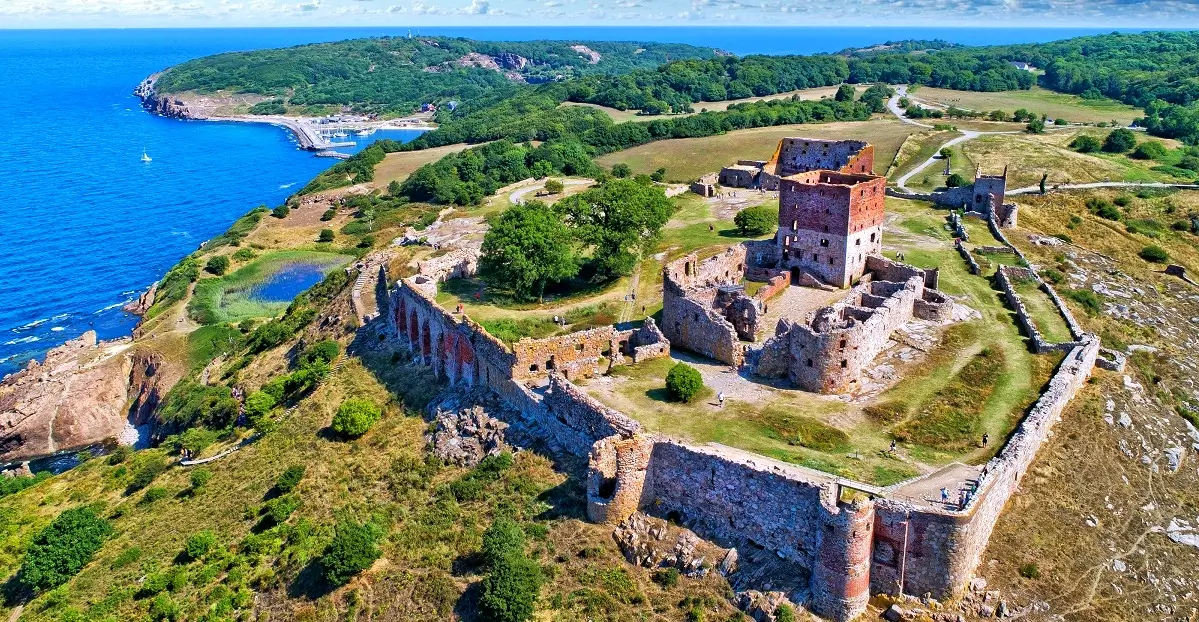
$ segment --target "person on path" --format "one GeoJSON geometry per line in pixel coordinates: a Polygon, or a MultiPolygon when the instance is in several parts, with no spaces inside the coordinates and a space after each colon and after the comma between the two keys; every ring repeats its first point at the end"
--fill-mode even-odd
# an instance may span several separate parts
{"type": "Polygon", "coordinates": [[[946,487],[942,487],[940,490],[942,503],[948,504],[950,498],[948,489],[946,487]]]}
{"type": "Polygon", "coordinates": [[[984,433],[982,437],[982,445],[985,449],[988,446],[989,442],[989,435],[988,433],[984,433]]]}
{"type": "Polygon", "coordinates": [[[889,453],[893,454],[896,452],[897,448],[897,444],[895,440],[893,439],[890,444],[889,453]]]}
{"type": "Polygon", "coordinates": [[[718,397],[719,407],[722,408],[725,400],[725,396],[723,392],[724,391],[722,391],[718,393],[718,397]]]}

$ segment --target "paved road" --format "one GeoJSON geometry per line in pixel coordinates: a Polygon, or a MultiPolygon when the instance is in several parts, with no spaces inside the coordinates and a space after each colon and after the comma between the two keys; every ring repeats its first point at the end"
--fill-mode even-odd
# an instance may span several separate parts
{"type": "MultiPolygon", "coordinates": [[[[1071,184],[1058,184],[1047,189],[1050,191],[1059,190],[1105,188],[1173,188],[1199,190],[1199,184],[1170,184],[1158,182],[1095,182],[1091,183],[1071,184]]],[[[1006,195],[1036,194],[1040,193],[1039,185],[1007,190],[1006,195]]]]}
{"type": "MultiPolygon", "coordinates": [[[[519,204],[523,202],[524,196],[531,192],[535,192],[540,190],[544,187],[541,185],[535,185],[518,190],[512,193],[509,197],[511,204],[519,204]]],[[[564,187],[578,186],[583,185],[590,185],[596,183],[592,180],[569,180],[561,180],[564,187]]]]}

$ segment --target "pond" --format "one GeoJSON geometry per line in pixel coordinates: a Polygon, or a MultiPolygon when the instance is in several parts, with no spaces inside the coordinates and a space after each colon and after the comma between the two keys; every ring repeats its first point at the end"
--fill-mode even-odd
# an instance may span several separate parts
{"type": "Polygon", "coordinates": [[[295,261],[282,264],[279,269],[260,283],[250,288],[247,293],[249,298],[263,302],[289,302],[302,292],[319,283],[336,263],[303,261],[295,261]]]}

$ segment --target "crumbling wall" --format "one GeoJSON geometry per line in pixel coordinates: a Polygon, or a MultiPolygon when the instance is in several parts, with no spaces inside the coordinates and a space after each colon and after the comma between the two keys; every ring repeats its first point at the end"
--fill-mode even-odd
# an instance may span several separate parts
{"type": "Polygon", "coordinates": [[[613,337],[612,351],[621,353],[632,357],[634,364],[654,358],[669,356],[670,350],[670,343],[651,317],[647,317],[640,328],[616,332],[613,337]]]}
{"type": "MultiPolygon", "coordinates": [[[[1043,337],[1026,307],[1021,296],[1016,292],[1014,280],[1027,279],[1038,283],[1038,288],[1052,298],[1056,298],[1056,293],[1033,271],[1026,268],[1002,265],[997,268],[995,278],[1009,306],[1015,311],[1018,324],[1029,338],[1033,351],[1038,354],[1059,350],[1070,350],[1078,345],[1077,341],[1058,343],[1050,342],[1043,337]]],[[[1082,336],[1081,331],[1073,321],[1073,317],[1066,312],[1064,316],[1072,333],[1082,336]]],[[[1064,306],[1059,299],[1054,301],[1063,310],[1064,306]]]]}
{"type": "Polygon", "coordinates": [[[549,387],[544,396],[544,406],[556,420],[574,430],[581,432],[590,442],[616,435],[627,439],[640,430],[640,424],[618,411],[607,407],[581,390],[567,379],[558,374],[551,374],[549,387]]]}
{"type": "Polygon", "coordinates": [[[418,267],[418,274],[428,277],[434,281],[440,283],[455,278],[468,278],[478,273],[478,260],[481,252],[477,249],[465,248],[452,250],[444,255],[419,262],[418,267]]]}
{"type": "Polygon", "coordinates": [[[1069,402],[1085,384],[1093,369],[1100,346],[1098,338],[1088,336],[1066,356],[1044,392],[997,456],[987,463],[985,476],[964,512],[943,511],[925,507],[917,508],[902,502],[883,498],[876,501],[873,563],[870,571],[872,592],[897,593],[902,575],[904,594],[930,594],[938,598],[947,598],[961,592],[968,583],[981,558],[998,517],[1069,402]]]}
{"type": "Polygon", "coordinates": [[[874,146],[866,142],[849,140],[827,140],[798,137],[781,139],[774,155],[764,168],[768,171],[782,177],[798,173],[819,170],[828,170],[849,173],[871,174],[873,170],[874,160],[874,146]]]}
{"type": "Polygon", "coordinates": [[[741,344],[734,326],[718,312],[710,307],[681,293],[673,293],[668,287],[664,292],[663,321],[662,330],[673,347],[678,347],[733,365],[740,365],[744,359],[744,349],[741,344]]]}
{"type": "Polygon", "coordinates": [[[758,311],[755,302],[741,294],[742,301],[730,291],[719,294],[718,288],[738,285],[745,274],[746,246],[736,245],[715,256],[700,261],[695,252],[666,265],[663,270],[663,296],[662,331],[674,347],[680,347],[732,365],[740,365],[744,359],[744,349],[740,342],[742,337],[750,339],[756,330],[758,311]]]}
{"type": "Polygon", "coordinates": [[[981,273],[981,269],[977,262],[969,251],[965,247],[962,243],[961,239],[955,240],[955,247],[963,258],[967,264],[969,271],[972,275],[978,275],[981,273]]]}
{"type": "Polygon", "coordinates": [[[608,355],[616,332],[611,325],[558,336],[540,339],[523,338],[511,346],[515,359],[512,377],[518,380],[543,377],[552,372],[557,371],[572,379],[594,376],[599,373],[599,361],[601,357],[608,355]]]}
{"type": "Polygon", "coordinates": [[[618,525],[652,500],[652,489],[646,487],[647,471],[654,444],[650,438],[637,436],[632,438],[610,437],[597,441],[590,450],[587,483],[587,510],[589,521],[600,524],[618,525]]]}

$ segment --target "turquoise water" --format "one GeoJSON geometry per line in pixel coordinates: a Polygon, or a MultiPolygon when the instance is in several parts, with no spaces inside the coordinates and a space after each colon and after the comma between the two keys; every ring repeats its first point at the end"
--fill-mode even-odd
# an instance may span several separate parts
{"type": "MultiPolygon", "coordinates": [[[[203,241],[221,232],[238,216],[260,204],[276,205],[332,162],[298,150],[289,132],[272,126],[237,123],[188,122],[158,118],[144,112],[130,92],[146,75],[188,59],[225,51],[273,47],[368,36],[406,34],[407,28],[384,28],[17,31],[0,29],[0,76],[4,76],[4,95],[0,97],[0,115],[7,121],[0,132],[0,206],[5,220],[0,246],[0,375],[14,371],[25,361],[91,328],[103,339],[126,335],[138,320],[120,309],[203,241]],[[143,149],[154,159],[150,164],[139,161],[143,149]]],[[[418,32],[488,39],[569,39],[658,40],[715,46],[737,54],[826,52],[903,38],[941,38],[961,43],[980,44],[1045,41],[1100,31],[1079,29],[791,28],[638,28],[531,27],[527,28],[423,28],[418,32]]],[[[376,133],[367,141],[387,137],[409,141],[417,132],[376,133]]],[[[283,296],[298,286],[281,284],[267,294],[283,296]]]]}

